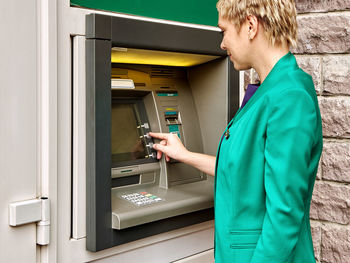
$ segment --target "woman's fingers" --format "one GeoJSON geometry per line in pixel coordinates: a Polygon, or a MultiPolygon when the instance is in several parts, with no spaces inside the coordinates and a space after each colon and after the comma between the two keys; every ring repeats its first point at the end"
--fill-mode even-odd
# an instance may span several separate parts
{"type": "Polygon", "coordinates": [[[166,150],[165,149],[167,146],[166,145],[156,144],[152,147],[157,150],[157,159],[161,159],[162,153],[164,153],[166,160],[166,161],[170,161],[170,158],[165,153],[166,150]]]}
{"type": "Polygon", "coordinates": [[[157,159],[161,159],[162,155],[162,152],[158,150],[157,153],[157,159]]]}
{"type": "Polygon", "coordinates": [[[185,149],[180,140],[177,134],[161,133],[156,133],[150,132],[149,135],[155,138],[161,139],[161,140],[158,144],[154,144],[153,147],[157,152],[157,159],[161,158],[163,153],[164,153],[166,161],[170,161],[171,158],[176,159],[182,156],[178,156],[178,152],[185,150],[185,149]]]}
{"type": "Polygon", "coordinates": [[[166,145],[166,140],[162,140],[159,144],[155,144],[154,143],[153,148],[157,150],[157,159],[160,159],[162,155],[162,153],[164,149],[161,148],[166,145]]]}
{"type": "Polygon", "coordinates": [[[165,148],[167,146],[159,144],[154,144],[153,147],[156,151],[157,149],[157,158],[160,159],[162,155],[163,152],[164,154],[165,148]]]}
{"type": "Polygon", "coordinates": [[[149,132],[149,135],[153,137],[159,139],[166,140],[168,139],[168,135],[170,134],[164,133],[159,133],[149,132]]]}

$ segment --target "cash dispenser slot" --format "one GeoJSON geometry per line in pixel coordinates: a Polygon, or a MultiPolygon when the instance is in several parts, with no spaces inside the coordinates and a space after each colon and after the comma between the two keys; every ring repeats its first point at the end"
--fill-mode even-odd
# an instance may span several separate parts
{"type": "Polygon", "coordinates": [[[140,175],[132,175],[130,176],[120,177],[116,178],[112,178],[111,182],[112,184],[112,188],[116,187],[127,186],[132,185],[139,184],[140,180],[140,175]]]}
{"type": "Polygon", "coordinates": [[[177,111],[166,111],[165,113],[165,117],[166,125],[179,125],[182,123],[179,120],[179,115],[177,111]]]}
{"type": "MultiPolygon", "coordinates": [[[[179,112],[176,110],[171,108],[167,108],[171,110],[166,110],[164,113],[164,115],[165,123],[168,128],[169,133],[173,133],[177,134],[180,139],[182,138],[181,130],[180,127],[182,124],[179,112]]],[[[172,162],[177,162],[173,160],[172,160],[172,162]]]]}

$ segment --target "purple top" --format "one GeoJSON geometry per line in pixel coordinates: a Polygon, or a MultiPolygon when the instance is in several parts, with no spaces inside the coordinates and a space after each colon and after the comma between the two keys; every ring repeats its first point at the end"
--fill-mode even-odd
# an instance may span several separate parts
{"type": "Polygon", "coordinates": [[[258,84],[248,84],[248,86],[244,97],[243,100],[241,107],[241,109],[244,107],[249,100],[254,94],[260,85],[260,83],[258,84]]]}

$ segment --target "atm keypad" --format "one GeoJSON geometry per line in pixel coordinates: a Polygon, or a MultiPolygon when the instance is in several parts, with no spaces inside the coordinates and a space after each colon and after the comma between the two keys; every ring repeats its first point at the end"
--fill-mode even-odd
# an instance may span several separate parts
{"type": "Polygon", "coordinates": [[[160,201],[164,201],[163,199],[152,194],[147,192],[137,192],[139,193],[135,193],[125,194],[120,197],[138,206],[148,205],[160,202],[160,201]]]}

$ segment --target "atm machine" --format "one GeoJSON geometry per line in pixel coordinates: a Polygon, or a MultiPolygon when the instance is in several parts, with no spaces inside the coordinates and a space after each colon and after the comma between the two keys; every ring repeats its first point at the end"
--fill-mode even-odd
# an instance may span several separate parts
{"type": "Polygon", "coordinates": [[[97,251],[168,231],[213,219],[213,202],[214,181],[212,177],[175,160],[157,159],[152,145],[157,142],[148,135],[150,131],[176,134],[185,146],[191,151],[215,155],[222,131],[238,108],[238,74],[233,68],[225,53],[219,49],[221,37],[219,32],[201,29],[92,14],[87,16],[86,65],[86,118],[87,206],[87,241],[86,246],[89,251],[97,251]]]}
{"type": "MultiPolygon", "coordinates": [[[[167,69],[173,76],[162,76],[152,77],[153,66],[129,65],[117,65],[111,70],[129,75],[130,79],[112,79],[111,143],[112,165],[111,171],[112,183],[112,227],[118,230],[196,211],[213,208],[213,182],[203,173],[187,165],[172,160],[167,163],[163,161],[159,162],[152,147],[154,142],[148,134],[149,131],[175,133],[190,150],[198,152],[203,152],[201,132],[196,108],[187,79],[186,70],[174,68],[167,69]],[[130,89],[125,89],[125,80],[129,81],[130,89]]],[[[119,77],[117,74],[112,77],[119,77]]]]}

